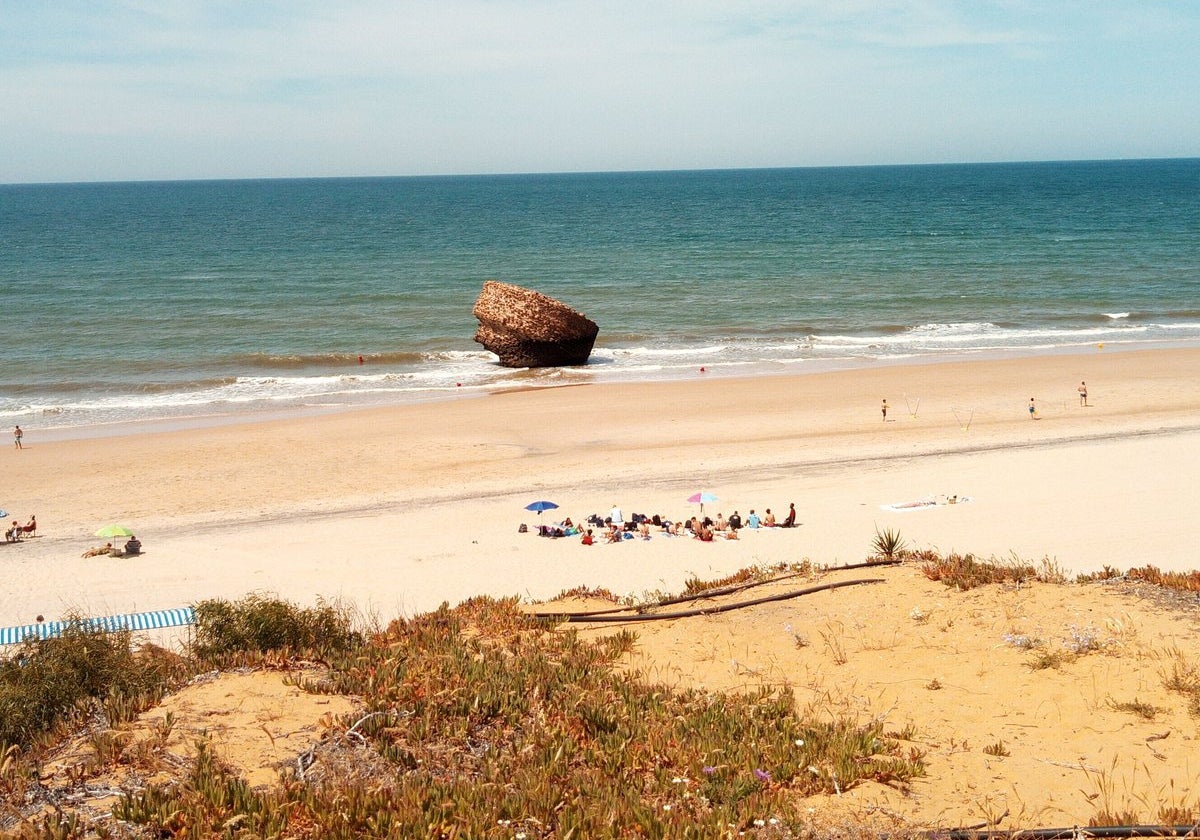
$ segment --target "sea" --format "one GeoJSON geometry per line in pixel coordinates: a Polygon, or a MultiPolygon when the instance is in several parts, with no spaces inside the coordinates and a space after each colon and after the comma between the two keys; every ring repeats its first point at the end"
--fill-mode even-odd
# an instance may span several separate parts
{"type": "Polygon", "coordinates": [[[154,423],[201,423],[465,397],[507,389],[704,376],[761,376],[945,359],[1200,344],[1200,159],[476,176],[0,185],[0,425],[22,425],[27,437],[99,434],[154,423]],[[473,304],[489,278],[525,286],[559,299],[599,323],[600,333],[588,365],[510,370],[474,341],[473,304]]]}

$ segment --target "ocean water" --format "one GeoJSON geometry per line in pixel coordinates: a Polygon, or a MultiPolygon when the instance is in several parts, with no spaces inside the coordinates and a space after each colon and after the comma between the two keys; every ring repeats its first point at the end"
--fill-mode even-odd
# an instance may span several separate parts
{"type": "Polygon", "coordinates": [[[1200,159],[1181,160],[496,176],[0,186],[0,423],[32,430],[83,430],[131,421],[211,418],[456,397],[510,387],[681,377],[789,373],[934,358],[1200,343],[1200,159]],[[507,370],[473,341],[472,305],[487,278],[530,286],[579,309],[601,325],[595,351],[586,367],[507,370]]]}

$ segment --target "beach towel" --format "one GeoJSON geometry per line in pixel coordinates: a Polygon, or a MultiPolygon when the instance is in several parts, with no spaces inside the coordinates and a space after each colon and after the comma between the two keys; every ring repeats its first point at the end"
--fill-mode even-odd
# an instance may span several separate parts
{"type": "Polygon", "coordinates": [[[943,497],[929,497],[919,500],[881,505],[881,509],[890,511],[903,512],[933,508],[948,505],[967,503],[971,501],[970,497],[965,496],[943,497]]]}

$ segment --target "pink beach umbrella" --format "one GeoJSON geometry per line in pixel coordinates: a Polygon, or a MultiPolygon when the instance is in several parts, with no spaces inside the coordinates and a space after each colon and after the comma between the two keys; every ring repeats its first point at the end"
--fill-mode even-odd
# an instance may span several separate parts
{"type": "Polygon", "coordinates": [[[703,513],[704,509],[704,504],[718,501],[718,497],[711,493],[705,491],[701,491],[691,496],[686,500],[690,503],[700,503],[700,512],[703,513]]]}

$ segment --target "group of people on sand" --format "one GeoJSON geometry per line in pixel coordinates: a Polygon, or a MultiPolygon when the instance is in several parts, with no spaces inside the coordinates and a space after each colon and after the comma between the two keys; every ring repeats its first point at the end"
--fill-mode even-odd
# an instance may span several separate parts
{"type": "Polygon", "coordinates": [[[28,537],[35,536],[37,528],[36,516],[31,516],[29,520],[24,526],[20,525],[18,521],[14,519],[11,528],[5,530],[5,542],[16,542],[28,537]]]}
{"type": "Polygon", "coordinates": [[[782,527],[786,528],[797,527],[795,504],[791,503],[787,514],[781,522],[769,508],[761,515],[753,508],[744,520],[737,510],[728,519],[720,512],[716,518],[698,515],[685,519],[676,520],[658,515],[632,514],[627,521],[618,505],[614,505],[608,516],[602,519],[596,514],[586,520],[602,533],[598,537],[593,528],[587,528],[581,539],[582,544],[591,545],[600,540],[609,543],[618,543],[624,540],[637,539],[650,540],[654,531],[671,536],[688,536],[708,543],[718,539],[737,539],[739,531],[744,528],[756,529],[782,527]]]}
{"type": "MultiPolygon", "coordinates": [[[[699,515],[677,520],[664,517],[658,514],[650,515],[635,513],[626,518],[619,506],[614,504],[607,516],[590,515],[584,524],[575,524],[569,516],[558,522],[535,527],[539,536],[556,538],[579,536],[582,544],[592,545],[598,542],[615,543],[635,539],[649,540],[654,532],[672,536],[688,536],[706,542],[711,542],[717,539],[738,539],[738,532],[743,529],[792,528],[797,526],[795,504],[790,502],[788,512],[781,521],[768,507],[761,515],[753,508],[744,519],[736,509],[728,519],[720,512],[715,518],[699,515]]],[[[519,530],[527,531],[523,524],[519,530]]],[[[101,549],[96,553],[106,553],[101,549]]]]}

